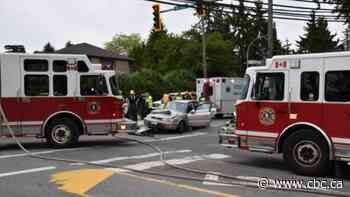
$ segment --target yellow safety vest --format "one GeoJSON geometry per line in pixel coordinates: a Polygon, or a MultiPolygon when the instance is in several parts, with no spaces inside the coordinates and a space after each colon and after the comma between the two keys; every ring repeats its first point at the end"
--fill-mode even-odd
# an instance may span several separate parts
{"type": "Polygon", "coordinates": [[[149,109],[153,107],[152,106],[153,101],[152,97],[148,97],[146,101],[149,109]]]}

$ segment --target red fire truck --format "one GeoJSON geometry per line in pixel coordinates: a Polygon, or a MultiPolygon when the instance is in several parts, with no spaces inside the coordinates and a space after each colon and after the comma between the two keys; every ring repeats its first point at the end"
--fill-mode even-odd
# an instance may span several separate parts
{"type": "MultiPolygon", "coordinates": [[[[16,53],[4,53],[0,55],[0,81],[1,93],[0,102],[10,125],[17,136],[32,136],[40,138],[46,138],[48,143],[56,147],[63,147],[70,146],[77,143],[80,135],[101,135],[136,132],[136,123],[123,118],[122,105],[122,99],[116,80],[115,72],[103,70],[96,70],[85,55],[34,54],[16,53]]],[[[2,126],[0,132],[0,137],[10,137],[9,131],[2,120],[2,126]]]]}
{"type": "Polygon", "coordinates": [[[324,175],[329,173],[334,161],[350,161],[350,52],[337,52],[335,53],[309,54],[299,55],[277,56],[267,60],[265,66],[247,68],[245,79],[246,84],[241,99],[237,102],[236,109],[237,116],[236,129],[223,128],[219,133],[219,140],[221,145],[254,151],[269,153],[282,153],[286,164],[297,173],[307,175],[324,175]]]}

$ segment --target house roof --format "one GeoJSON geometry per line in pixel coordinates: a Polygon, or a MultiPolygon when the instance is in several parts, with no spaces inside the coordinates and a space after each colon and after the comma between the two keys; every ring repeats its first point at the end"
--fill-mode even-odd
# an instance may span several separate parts
{"type": "Polygon", "coordinates": [[[81,44],[76,44],[59,50],[55,51],[55,53],[64,54],[86,54],[87,56],[96,57],[107,58],[119,60],[129,61],[133,61],[133,59],[126,56],[123,56],[113,52],[108,51],[99,47],[86,43],[79,43],[81,44]]]}

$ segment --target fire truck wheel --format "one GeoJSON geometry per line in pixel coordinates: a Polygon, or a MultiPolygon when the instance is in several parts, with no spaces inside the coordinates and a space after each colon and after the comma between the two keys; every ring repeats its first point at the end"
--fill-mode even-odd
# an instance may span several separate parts
{"type": "Polygon", "coordinates": [[[177,132],[182,133],[183,133],[187,130],[187,126],[185,122],[184,121],[180,121],[178,124],[177,128],[177,132]]]}
{"type": "Polygon", "coordinates": [[[75,145],[78,141],[79,136],[78,131],[78,127],[74,121],[68,118],[60,118],[62,119],[57,119],[52,121],[48,126],[46,132],[46,138],[48,143],[53,146],[57,148],[62,148],[69,147],[75,145]]]}
{"type": "Polygon", "coordinates": [[[329,157],[329,150],[328,145],[323,136],[309,129],[302,129],[290,135],[286,140],[283,147],[283,155],[285,163],[294,171],[299,174],[310,176],[323,176],[328,174],[330,170],[331,164],[329,157]]]}

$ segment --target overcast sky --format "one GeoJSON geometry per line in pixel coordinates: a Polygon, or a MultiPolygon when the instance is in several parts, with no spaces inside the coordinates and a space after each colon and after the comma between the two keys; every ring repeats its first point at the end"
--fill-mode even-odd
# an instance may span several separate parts
{"type": "MultiPolygon", "coordinates": [[[[48,41],[57,49],[63,48],[66,42],[70,40],[74,43],[87,42],[102,47],[105,42],[110,40],[115,34],[124,33],[124,34],[137,33],[141,34],[146,39],[153,24],[152,3],[141,0],[0,0],[0,52],[3,51],[3,46],[7,44],[22,44],[26,46],[27,51],[41,50],[48,41]]],[[[169,32],[180,33],[190,28],[198,19],[194,16],[192,8],[180,11],[163,14],[162,18],[169,32]]],[[[303,33],[303,27],[306,22],[299,22],[280,20],[276,20],[279,39],[284,40],[288,39],[293,42],[303,33]]],[[[344,25],[337,23],[331,23],[330,28],[332,32],[337,32],[339,36],[343,36],[344,25]]],[[[280,4],[289,4],[294,5],[299,4],[289,0],[274,0],[280,4]]],[[[161,5],[161,9],[171,8],[169,6],[161,5]]]]}

